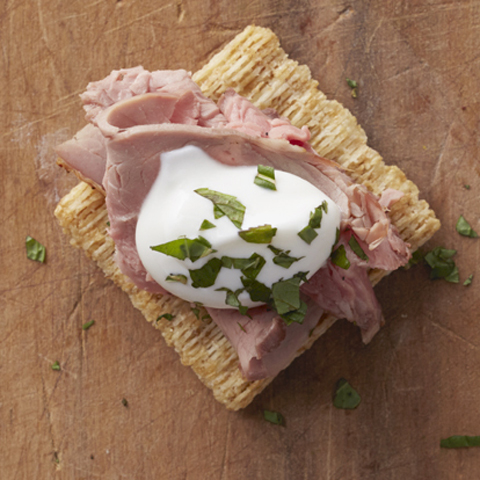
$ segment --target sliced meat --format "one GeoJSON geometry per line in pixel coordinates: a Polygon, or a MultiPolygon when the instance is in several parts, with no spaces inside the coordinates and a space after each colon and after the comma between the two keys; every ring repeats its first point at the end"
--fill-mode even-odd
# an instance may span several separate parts
{"type": "Polygon", "coordinates": [[[400,191],[391,188],[387,188],[387,189],[383,191],[379,200],[380,205],[382,205],[385,209],[389,210],[392,206],[395,203],[399,200],[404,196],[404,193],[400,191]]]}
{"type": "Polygon", "coordinates": [[[299,349],[304,346],[312,329],[317,325],[324,310],[311,301],[307,300],[308,308],[303,324],[294,323],[288,326],[274,311],[269,310],[265,307],[260,307],[249,310],[250,319],[233,309],[207,309],[212,318],[232,344],[239,356],[240,368],[246,379],[252,381],[275,376],[290,364],[299,349]]]}
{"type": "Polygon", "coordinates": [[[197,122],[200,126],[210,127],[221,126],[225,124],[226,120],[215,103],[203,95],[197,84],[191,79],[191,75],[184,70],[171,70],[150,72],[140,66],[128,69],[115,70],[103,80],[89,83],[86,92],[80,95],[87,113],[86,119],[94,123],[96,116],[103,110],[116,103],[140,94],[151,93],[161,93],[180,97],[187,92],[191,92],[196,98],[200,106],[197,122]]]}
{"type": "MultiPolygon", "coordinates": [[[[222,127],[228,122],[215,103],[203,95],[199,87],[191,78],[190,74],[184,70],[150,72],[139,66],[128,69],[116,70],[102,80],[89,83],[86,91],[80,96],[83,102],[87,120],[92,122],[77,133],[74,138],[56,147],[56,152],[61,159],[59,163],[68,170],[74,170],[80,179],[89,181],[97,188],[104,192],[102,184],[106,161],[105,135],[113,134],[111,130],[104,130],[104,135],[96,128],[99,114],[116,103],[131,99],[139,95],[146,95],[142,101],[137,104],[126,103],[121,111],[116,110],[116,117],[110,119],[110,126],[115,126],[119,129],[124,129],[134,125],[156,123],[196,124],[206,127],[222,127]],[[139,108],[135,113],[132,107],[139,108]],[[148,96],[156,92],[157,96],[148,96]]],[[[104,121],[103,126],[107,126],[104,121]]]]}
{"type": "Polygon", "coordinates": [[[330,261],[319,270],[305,283],[301,287],[301,292],[338,318],[344,318],[356,324],[361,330],[363,343],[368,343],[384,323],[381,308],[376,298],[367,273],[366,269],[354,264],[345,270],[335,265],[330,261]]]}
{"type": "Polygon", "coordinates": [[[78,132],[73,138],[56,147],[55,151],[60,158],[58,163],[69,171],[73,170],[80,179],[86,181],[99,189],[103,191],[102,182],[106,166],[106,142],[104,137],[98,128],[91,124],[87,124],[83,129],[78,132]]]}
{"type": "Polygon", "coordinates": [[[274,139],[284,139],[294,145],[300,146],[309,151],[313,151],[309,143],[310,137],[310,133],[306,125],[300,129],[292,125],[288,119],[279,117],[274,110],[262,111],[256,107],[247,99],[239,95],[232,89],[227,89],[218,102],[218,106],[228,122],[225,127],[241,131],[250,135],[274,139]]]}

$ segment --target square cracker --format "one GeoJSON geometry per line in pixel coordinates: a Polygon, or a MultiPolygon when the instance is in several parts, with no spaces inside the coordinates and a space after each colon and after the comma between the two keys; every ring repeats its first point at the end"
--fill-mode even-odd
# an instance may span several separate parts
{"type": "MultiPolygon", "coordinates": [[[[441,225],[425,201],[419,200],[417,187],[395,166],[386,166],[379,154],[368,146],[366,135],[350,112],[335,101],[327,100],[325,95],[317,89],[318,82],[312,79],[309,68],[290,59],[280,47],[278,38],[268,29],[249,25],[192,77],[207,96],[215,100],[230,86],[261,108],[275,108],[280,115],[285,116],[296,126],[308,125],[312,135],[311,144],[320,155],[335,160],[346,169],[352,178],[379,194],[388,187],[403,191],[405,196],[393,206],[390,216],[405,241],[409,243],[413,252],[432,237],[441,225]]],[[[133,304],[155,328],[159,329],[168,345],[175,348],[183,364],[191,366],[201,381],[213,391],[214,397],[229,409],[236,410],[246,407],[274,378],[248,382],[240,373],[237,354],[219,329],[203,310],[192,310],[190,304],[177,298],[150,294],[137,288],[118,268],[113,260],[115,246],[107,231],[108,218],[103,195],[82,181],[61,200],[55,211],[57,219],[73,245],[84,250],[113,281],[128,294],[133,304]],[[175,316],[171,321],[159,317],[166,312],[175,316]]],[[[305,345],[296,353],[295,357],[307,350],[336,320],[332,315],[324,314],[305,345]]],[[[369,277],[374,285],[389,271],[372,270],[369,277]]]]}

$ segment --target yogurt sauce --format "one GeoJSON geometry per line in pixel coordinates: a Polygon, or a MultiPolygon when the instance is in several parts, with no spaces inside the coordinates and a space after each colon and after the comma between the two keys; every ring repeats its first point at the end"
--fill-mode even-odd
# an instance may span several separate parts
{"type": "MultiPolygon", "coordinates": [[[[198,147],[187,146],[179,149],[162,154],[160,172],[143,203],[136,228],[136,245],[141,260],[147,271],[157,283],[174,295],[186,300],[217,308],[233,308],[226,304],[226,292],[216,290],[224,287],[234,291],[243,288],[240,269],[221,268],[213,286],[202,288],[193,288],[189,270],[198,269],[214,257],[248,258],[255,253],[262,256],[266,262],[255,279],[270,288],[277,281],[293,277],[297,272],[308,272],[307,278],[311,277],[329,258],[341,217],[340,209],[331,199],[310,183],[295,175],[275,170],[276,191],[261,187],[253,183],[257,172],[257,166],[226,166],[213,159],[198,147]],[[245,206],[245,213],[241,230],[267,225],[277,228],[276,233],[270,244],[248,243],[239,236],[239,230],[226,215],[215,219],[213,202],[194,192],[200,188],[208,188],[234,197],[245,206]],[[150,248],[184,237],[194,239],[200,236],[207,240],[217,252],[212,253],[193,262],[188,258],[181,260],[150,248]],[[297,234],[309,224],[310,215],[323,201],[329,204],[322,216],[321,227],[314,230],[318,234],[309,245],[297,234]],[[292,257],[301,258],[286,268],[273,263],[274,254],[269,245],[286,252],[292,257]],[[200,231],[203,220],[207,220],[216,227],[200,231]],[[167,280],[168,276],[183,276],[185,283],[167,280]]],[[[242,305],[250,307],[261,304],[251,300],[248,292],[244,291],[237,296],[242,305]]]]}

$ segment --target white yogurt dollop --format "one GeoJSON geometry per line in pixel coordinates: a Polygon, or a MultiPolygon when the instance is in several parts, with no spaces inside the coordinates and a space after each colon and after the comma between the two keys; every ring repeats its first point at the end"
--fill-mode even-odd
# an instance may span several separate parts
{"type": "MultiPolygon", "coordinates": [[[[221,164],[210,157],[198,147],[188,146],[162,154],[160,172],[142,206],[136,229],[136,245],[141,261],[152,278],[169,292],[185,300],[217,308],[233,308],[226,304],[226,292],[216,290],[223,287],[233,291],[243,288],[240,269],[221,268],[213,286],[204,288],[193,288],[189,270],[199,269],[214,257],[248,258],[255,253],[263,257],[266,262],[255,280],[270,288],[277,281],[293,277],[297,272],[308,272],[307,278],[311,277],[328,259],[339,227],[341,214],[337,205],[315,186],[295,175],[275,170],[276,192],[254,184],[258,166],[246,166],[234,167],[221,164]],[[235,197],[246,209],[241,230],[267,225],[278,229],[270,244],[296,258],[303,257],[286,268],[273,263],[274,254],[267,244],[248,243],[239,236],[239,230],[227,216],[215,219],[213,202],[194,192],[200,188],[206,188],[235,197]],[[188,258],[182,260],[151,249],[151,247],[184,237],[194,239],[200,236],[204,238],[218,251],[193,262],[188,258]],[[309,245],[297,234],[309,224],[310,214],[326,200],[328,213],[323,212],[321,227],[315,230],[317,235],[309,245]],[[167,276],[186,276],[187,283],[167,281],[167,276]],[[208,220],[215,228],[200,230],[203,220],[208,220]]],[[[248,307],[260,305],[251,300],[248,293],[244,291],[237,296],[241,304],[248,307]]]]}

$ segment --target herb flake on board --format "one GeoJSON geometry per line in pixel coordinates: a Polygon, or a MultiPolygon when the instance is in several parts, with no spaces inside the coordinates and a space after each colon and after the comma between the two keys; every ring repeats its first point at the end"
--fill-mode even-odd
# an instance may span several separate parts
{"type": "Polygon", "coordinates": [[[480,446],[480,436],[455,435],[444,439],[440,439],[440,448],[459,448],[472,447],[476,447],[480,446]]]}
{"type": "Polygon", "coordinates": [[[347,85],[350,87],[351,91],[351,95],[353,98],[357,98],[358,96],[358,84],[356,81],[349,78],[346,78],[347,85]]]}
{"type": "Polygon", "coordinates": [[[27,258],[31,260],[43,263],[45,262],[46,254],[46,248],[39,242],[30,236],[27,236],[25,241],[26,247],[27,258]]]}
{"type": "Polygon", "coordinates": [[[430,274],[430,280],[438,279],[442,278],[452,283],[458,283],[459,277],[458,269],[452,257],[457,253],[456,250],[443,248],[444,247],[437,247],[425,255],[425,260],[431,269],[430,274]]]}
{"type": "Polygon", "coordinates": [[[285,419],[281,413],[273,411],[268,410],[264,410],[263,412],[263,416],[265,420],[271,423],[278,425],[284,426],[285,424],[285,419]]]}
{"type": "Polygon", "coordinates": [[[456,230],[460,235],[472,238],[478,238],[478,235],[473,229],[469,223],[461,214],[456,224],[456,230]]]}
{"type": "Polygon", "coordinates": [[[95,324],[95,320],[90,320],[82,325],[82,330],[86,331],[87,330],[95,324]]]}
{"type": "Polygon", "coordinates": [[[56,371],[60,371],[61,369],[60,365],[58,361],[56,361],[51,365],[51,369],[56,371]]]}
{"type": "Polygon", "coordinates": [[[342,377],[337,383],[336,390],[333,402],[334,406],[339,409],[354,409],[360,404],[361,400],[360,396],[353,387],[349,384],[347,380],[342,377]]]}

